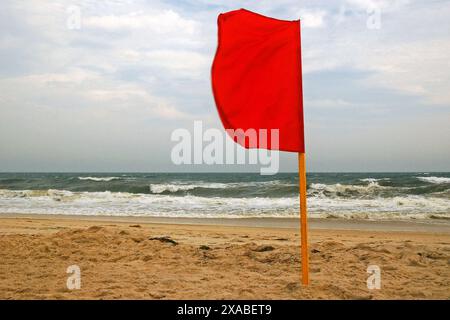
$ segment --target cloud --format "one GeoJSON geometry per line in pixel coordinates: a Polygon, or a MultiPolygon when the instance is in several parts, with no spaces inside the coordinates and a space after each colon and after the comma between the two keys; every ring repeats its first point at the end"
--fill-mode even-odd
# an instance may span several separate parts
{"type": "Polygon", "coordinates": [[[98,80],[100,79],[100,76],[96,73],[78,68],[69,68],[67,72],[61,73],[50,73],[32,74],[17,78],[7,79],[5,81],[15,81],[19,82],[23,85],[55,86],[62,85],[62,86],[71,85],[79,85],[87,81],[98,80]]]}
{"type": "MultiPolygon", "coordinates": [[[[337,17],[340,13],[328,19],[330,26],[326,29],[311,29],[309,35],[305,30],[303,37],[303,64],[305,74],[334,70],[355,70],[369,74],[363,80],[366,86],[375,86],[397,91],[402,94],[417,96],[423,103],[448,106],[450,102],[450,95],[446,87],[450,86],[450,64],[449,49],[450,42],[440,26],[448,25],[446,14],[450,14],[450,3],[439,5],[432,4],[423,8],[423,5],[409,6],[407,1],[381,1],[381,28],[377,30],[367,29],[366,24],[369,14],[363,10],[352,15],[346,16],[342,22],[337,17]],[[338,22],[334,26],[330,23],[334,20],[338,22]],[[335,28],[331,32],[328,28],[335,28]],[[428,28],[430,32],[424,32],[428,28]]],[[[348,1],[356,8],[364,8],[371,5],[374,1],[348,1]]],[[[347,13],[354,9],[348,7],[347,13]]]]}
{"type": "MultiPolygon", "coordinates": [[[[2,100],[11,108],[15,107],[40,108],[59,110],[72,110],[73,114],[80,116],[87,111],[91,115],[100,115],[104,119],[117,119],[118,121],[127,119],[146,120],[150,121],[159,119],[172,120],[187,119],[191,116],[181,111],[164,97],[155,96],[141,84],[131,84],[126,82],[106,80],[98,73],[76,69],[70,69],[67,73],[56,73],[38,74],[4,79],[0,79],[0,86],[3,90],[2,100]]],[[[74,119],[68,118],[61,121],[71,121],[74,119]]],[[[0,110],[4,114],[6,110],[0,110]]]]}
{"type": "Polygon", "coordinates": [[[397,10],[404,7],[411,2],[408,0],[346,0],[346,4],[355,8],[356,9],[365,10],[369,10],[375,8],[377,8],[384,11],[388,11],[397,10]]]}
{"type": "MultiPolygon", "coordinates": [[[[339,147],[349,152],[346,167],[352,169],[353,159],[365,159],[368,149],[382,151],[382,145],[398,132],[408,132],[427,115],[427,127],[422,128],[424,137],[439,136],[435,141],[434,157],[448,158],[448,131],[444,130],[441,119],[448,118],[450,75],[449,57],[450,47],[448,38],[450,7],[448,2],[421,2],[377,0],[307,1],[286,0],[274,1],[254,1],[222,0],[213,4],[209,1],[109,0],[52,1],[38,0],[26,3],[11,0],[3,2],[0,14],[0,147],[0,166],[6,161],[19,171],[24,167],[13,166],[21,153],[23,163],[40,163],[53,154],[61,159],[80,156],[95,160],[99,169],[103,158],[118,159],[116,169],[134,168],[136,157],[141,157],[142,168],[157,170],[163,168],[170,150],[170,127],[191,127],[193,118],[203,120],[212,125],[221,127],[211,92],[210,67],[217,45],[217,14],[242,7],[270,16],[290,20],[302,18],[302,40],[307,140],[322,163],[332,163],[334,159],[329,150],[339,151],[333,140],[340,140],[339,147]],[[67,29],[68,6],[79,5],[81,16],[81,29],[67,29]],[[375,5],[381,10],[381,28],[373,31],[367,28],[368,9],[375,5]],[[369,124],[374,135],[355,135],[354,132],[363,132],[369,124]],[[151,144],[151,153],[146,153],[142,146],[151,144]],[[388,121],[393,130],[385,130],[388,121]]],[[[70,169],[79,162],[68,160],[57,168],[70,169]]],[[[397,157],[411,159],[411,151],[403,150],[397,157]]],[[[399,143],[409,146],[406,133],[399,143]]],[[[429,142],[417,137],[414,143],[425,144],[429,142]]],[[[382,160],[381,154],[372,163],[382,160]]]]}
{"type": "Polygon", "coordinates": [[[164,34],[170,34],[174,33],[192,35],[196,33],[198,26],[197,22],[191,19],[184,18],[176,12],[172,10],[165,10],[161,11],[156,11],[152,13],[134,12],[124,15],[89,16],[82,19],[82,23],[83,27],[104,29],[112,31],[127,29],[145,29],[145,32],[149,33],[164,34]]]}
{"type": "Polygon", "coordinates": [[[393,88],[402,92],[418,96],[423,96],[432,104],[445,105],[450,106],[450,92],[449,88],[450,80],[450,61],[449,57],[450,47],[450,41],[444,40],[431,40],[417,43],[391,45],[389,49],[381,52],[377,50],[374,54],[370,55],[363,61],[358,62],[364,68],[375,71],[368,79],[371,83],[388,88],[393,88]]]}
{"type": "Polygon", "coordinates": [[[326,11],[322,10],[308,11],[310,10],[301,10],[298,14],[300,18],[302,23],[302,27],[311,28],[315,28],[322,27],[325,25],[325,21],[326,11]]]}
{"type": "Polygon", "coordinates": [[[308,107],[319,108],[334,108],[339,109],[352,107],[356,106],[356,104],[343,99],[315,99],[311,100],[305,100],[304,104],[308,106],[308,107]]]}
{"type": "Polygon", "coordinates": [[[192,50],[182,50],[167,49],[163,50],[144,50],[140,51],[136,50],[124,50],[119,53],[123,58],[133,62],[171,72],[178,76],[190,76],[194,78],[202,76],[210,67],[211,60],[208,55],[192,50]]]}

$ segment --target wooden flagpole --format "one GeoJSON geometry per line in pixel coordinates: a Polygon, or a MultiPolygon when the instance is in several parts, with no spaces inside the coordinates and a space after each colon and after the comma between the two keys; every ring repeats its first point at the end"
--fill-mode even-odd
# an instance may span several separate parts
{"type": "Polygon", "coordinates": [[[301,243],[301,253],[302,275],[302,285],[309,285],[309,253],[308,249],[307,226],[307,217],[306,194],[306,176],[305,157],[305,153],[298,153],[299,179],[300,208],[300,221],[301,243]]]}

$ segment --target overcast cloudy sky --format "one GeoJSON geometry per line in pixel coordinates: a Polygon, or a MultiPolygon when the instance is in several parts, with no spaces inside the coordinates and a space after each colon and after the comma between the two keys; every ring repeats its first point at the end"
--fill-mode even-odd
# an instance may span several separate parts
{"type": "MultiPolygon", "coordinates": [[[[208,126],[221,128],[211,92],[210,67],[217,43],[217,14],[242,7],[267,15],[287,20],[302,19],[304,82],[304,99],[308,169],[314,171],[450,171],[450,1],[374,0],[310,1],[232,1],[182,0],[178,1],[128,0],[32,1],[4,0],[0,4],[0,171],[141,171],[240,170],[244,168],[176,167],[170,162],[171,131],[180,127],[191,129],[195,120],[203,120],[208,126]],[[79,29],[75,22],[78,10],[81,15],[79,29]]],[[[296,170],[296,155],[284,153],[280,162],[283,170],[296,170]]]]}

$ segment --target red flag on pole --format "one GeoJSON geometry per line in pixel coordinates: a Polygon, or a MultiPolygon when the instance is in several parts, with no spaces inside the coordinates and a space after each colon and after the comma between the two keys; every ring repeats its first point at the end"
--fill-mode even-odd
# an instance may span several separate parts
{"type": "Polygon", "coordinates": [[[248,148],[253,147],[295,152],[304,152],[304,131],[303,120],[300,33],[300,21],[290,21],[280,20],[260,15],[244,9],[241,9],[218,15],[218,46],[212,68],[212,85],[215,100],[219,114],[225,129],[253,129],[257,130],[262,129],[279,129],[279,146],[270,146],[270,138],[267,145],[259,141],[257,145],[249,146],[247,142],[236,141],[248,148]]]}
{"type": "Polygon", "coordinates": [[[241,130],[257,130],[266,129],[269,133],[272,129],[279,130],[279,140],[276,146],[271,145],[271,138],[262,141],[257,134],[257,144],[250,145],[248,140],[233,136],[236,141],[245,147],[273,149],[284,151],[298,152],[299,176],[302,283],[307,286],[309,282],[309,254],[307,239],[306,178],[303,111],[301,56],[300,21],[286,21],[263,16],[243,9],[218,15],[218,46],[212,68],[212,84],[215,101],[223,124],[226,129],[241,130]]]}

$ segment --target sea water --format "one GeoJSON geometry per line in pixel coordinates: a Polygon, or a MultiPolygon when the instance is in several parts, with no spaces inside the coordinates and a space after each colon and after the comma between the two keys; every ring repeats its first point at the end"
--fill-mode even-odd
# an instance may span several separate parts
{"type": "MultiPolygon", "coordinates": [[[[217,217],[228,218],[251,217],[298,217],[298,177],[296,173],[281,173],[271,176],[262,176],[256,173],[0,173],[0,213],[133,216],[192,217],[217,217]]],[[[307,178],[308,212],[310,217],[352,219],[357,218],[378,220],[405,219],[450,219],[450,173],[308,173],[307,178]]]]}

